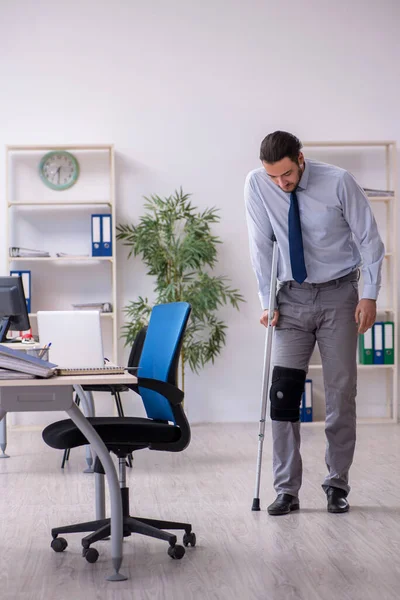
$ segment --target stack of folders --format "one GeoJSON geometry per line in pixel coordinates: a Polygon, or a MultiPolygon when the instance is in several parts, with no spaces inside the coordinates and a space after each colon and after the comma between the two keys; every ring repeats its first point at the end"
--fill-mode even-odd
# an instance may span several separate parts
{"type": "Polygon", "coordinates": [[[359,362],[366,365],[377,364],[394,364],[394,322],[376,322],[373,327],[364,334],[359,335],[359,362]]]}
{"type": "Polygon", "coordinates": [[[300,422],[312,422],[313,418],[313,409],[312,386],[312,379],[306,379],[305,384],[305,390],[303,393],[301,402],[300,413],[300,422]]]}
{"type": "Polygon", "coordinates": [[[29,355],[22,351],[12,349],[0,344],[0,379],[24,379],[37,377],[44,378],[49,378],[56,374],[57,365],[43,360],[43,359],[29,355]]]}

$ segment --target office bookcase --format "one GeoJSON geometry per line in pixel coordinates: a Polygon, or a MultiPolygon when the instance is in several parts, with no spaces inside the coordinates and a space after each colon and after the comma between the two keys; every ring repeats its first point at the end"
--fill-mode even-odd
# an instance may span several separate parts
{"type": "MultiPolygon", "coordinates": [[[[363,188],[372,188],[382,190],[382,194],[368,195],[385,247],[385,257],[382,269],[382,285],[377,304],[377,321],[394,321],[394,365],[368,365],[358,364],[358,379],[357,412],[360,416],[358,420],[375,423],[384,422],[398,422],[398,324],[397,239],[397,218],[396,143],[392,141],[316,141],[303,142],[305,158],[311,158],[342,167],[351,172],[363,188]],[[394,195],[387,195],[383,191],[392,191],[394,195]]],[[[324,422],[324,397],[322,375],[322,367],[317,350],[312,358],[308,375],[314,381],[314,414],[317,422],[324,422]]],[[[362,281],[360,281],[360,293],[362,290],[362,281]]]]}
{"type": "Polygon", "coordinates": [[[101,312],[105,353],[113,362],[117,363],[116,251],[115,218],[115,171],[114,148],[112,144],[51,144],[47,145],[6,145],[6,155],[7,253],[9,270],[31,270],[32,292],[30,318],[33,332],[37,333],[36,316],[37,310],[72,310],[72,304],[79,303],[109,302],[113,312],[101,312]],[[79,163],[79,175],[75,185],[62,191],[51,189],[44,184],[39,173],[39,165],[42,158],[49,151],[66,151],[73,154],[79,163]],[[91,217],[92,213],[99,214],[112,214],[112,256],[92,257],[91,236],[91,217]],[[11,257],[8,250],[12,246],[42,250],[50,253],[49,257],[11,257]]]}

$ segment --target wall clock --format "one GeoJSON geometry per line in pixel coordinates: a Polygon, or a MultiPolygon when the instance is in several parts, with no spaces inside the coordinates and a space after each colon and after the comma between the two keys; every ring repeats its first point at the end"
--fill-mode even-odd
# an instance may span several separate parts
{"type": "Polygon", "coordinates": [[[75,156],[69,152],[61,150],[47,152],[42,158],[39,165],[39,173],[42,180],[49,188],[59,191],[65,190],[73,186],[77,181],[79,174],[79,164],[75,156]]]}

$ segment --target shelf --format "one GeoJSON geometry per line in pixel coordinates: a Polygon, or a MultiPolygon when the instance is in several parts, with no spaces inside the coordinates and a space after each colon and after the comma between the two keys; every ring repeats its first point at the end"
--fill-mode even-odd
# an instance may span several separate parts
{"type": "MultiPolygon", "coordinates": [[[[362,417],[357,419],[357,425],[370,424],[395,424],[398,422],[394,418],[390,417],[362,417]]],[[[312,427],[325,426],[325,420],[315,420],[317,421],[305,422],[301,422],[301,427],[312,427]]]]}
{"type": "Polygon", "coordinates": [[[9,202],[8,205],[9,207],[14,206],[47,206],[45,207],[54,206],[62,206],[62,207],[74,205],[74,206],[81,205],[79,206],[92,205],[104,205],[111,206],[112,202],[109,200],[105,200],[103,201],[76,201],[54,202],[43,201],[27,202],[9,202]]]}
{"type": "Polygon", "coordinates": [[[344,146],[349,147],[365,147],[369,146],[372,147],[376,146],[380,147],[384,147],[396,144],[395,141],[386,140],[387,141],[333,141],[329,142],[325,141],[313,141],[303,142],[303,147],[308,147],[312,146],[319,147],[340,147],[344,146]]]}
{"type": "Polygon", "coordinates": [[[98,256],[100,257],[84,256],[78,256],[74,257],[70,256],[71,257],[8,257],[9,263],[14,262],[33,262],[31,261],[42,262],[48,261],[57,262],[91,262],[106,261],[113,262],[113,257],[106,257],[98,256]]]}
{"type": "MultiPolygon", "coordinates": [[[[100,317],[103,318],[103,317],[106,318],[110,319],[114,318],[115,313],[113,312],[100,312],[100,317]]],[[[29,313],[29,318],[37,319],[37,313],[29,313]]],[[[68,309],[57,309],[60,310],[70,310],[68,309]]],[[[78,312],[78,310],[75,311],[78,312]]],[[[74,309],[69,309],[72,310],[74,309]]],[[[95,310],[97,309],[92,309],[95,310]]]]}
{"type": "Polygon", "coordinates": [[[48,150],[110,150],[114,148],[114,144],[73,144],[75,145],[67,144],[56,144],[54,145],[50,144],[45,145],[7,145],[6,148],[7,151],[32,151],[39,150],[37,151],[48,150]]]}
{"type": "Polygon", "coordinates": [[[395,196],[367,196],[368,200],[371,202],[390,202],[391,200],[395,200],[395,196]]]}
{"type": "MultiPolygon", "coordinates": [[[[384,365],[378,364],[367,365],[363,364],[357,364],[357,370],[371,370],[375,369],[382,370],[387,370],[385,369],[393,370],[396,366],[397,365],[389,364],[382,364],[384,365]]],[[[320,364],[310,364],[308,369],[322,370],[322,365],[320,364]]]]}

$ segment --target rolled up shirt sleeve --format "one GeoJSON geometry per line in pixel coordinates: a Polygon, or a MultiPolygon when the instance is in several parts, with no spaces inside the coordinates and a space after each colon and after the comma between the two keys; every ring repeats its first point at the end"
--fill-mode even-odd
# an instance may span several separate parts
{"type": "Polygon", "coordinates": [[[382,264],[385,254],[385,248],[379,233],[376,221],[370,204],[364,192],[350,173],[344,172],[340,182],[339,193],[343,209],[343,215],[349,226],[356,242],[359,247],[362,258],[362,269],[364,287],[362,293],[362,298],[377,299],[381,284],[381,274],[382,264]]]}
{"type": "Polygon", "coordinates": [[[251,262],[258,284],[259,296],[262,308],[267,309],[269,305],[270,286],[272,262],[273,250],[273,231],[269,217],[265,206],[262,201],[260,194],[256,190],[251,174],[246,178],[244,193],[249,241],[250,257],[251,262]]]}

